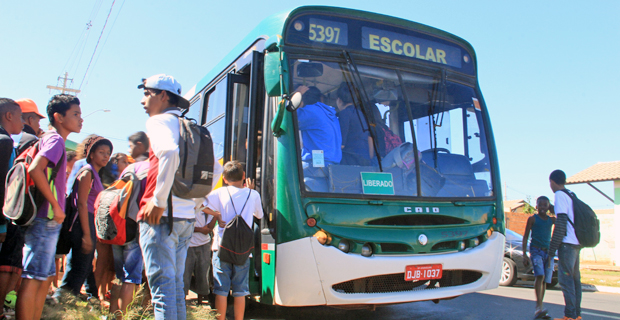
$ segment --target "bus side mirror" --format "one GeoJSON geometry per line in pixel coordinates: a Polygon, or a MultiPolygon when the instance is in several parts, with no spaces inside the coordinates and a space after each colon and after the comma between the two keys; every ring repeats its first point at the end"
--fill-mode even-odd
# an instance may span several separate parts
{"type": "Polygon", "coordinates": [[[300,92],[296,92],[291,96],[286,98],[289,100],[287,106],[287,110],[292,112],[293,111],[294,111],[300,107],[302,102],[302,95],[300,92]]]}
{"type": "Polygon", "coordinates": [[[277,97],[288,93],[289,74],[286,56],[286,53],[282,52],[272,52],[264,54],[264,83],[267,94],[271,97],[277,97]]]}
{"type": "Polygon", "coordinates": [[[283,95],[278,107],[277,111],[271,124],[271,128],[274,136],[280,137],[284,131],[282,128],[282,122],[284,118],[285,109],[292,112],[296,110],[301,105],[302,101],[302,95],[300,92],[296,92],[291,96],[283,95]]]}

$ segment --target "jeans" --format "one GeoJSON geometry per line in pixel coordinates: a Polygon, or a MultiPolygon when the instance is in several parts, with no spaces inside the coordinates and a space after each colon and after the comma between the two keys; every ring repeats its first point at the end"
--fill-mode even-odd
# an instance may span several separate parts
{"type": "Polygon", "coordinates": [[[142,274],[144,262],[143,261],[142,254],[139,243],[139,239],[135,239],[123,245],[113,245],[112,248],[113,249],[114,265],[116,276],[122,283],[130,283],[138,285],[142,284],[142,274]]]}
{"type": "Polygon", "coordinates": [[[32,279],[44,281],[50,277],[55,275],[55,255],[59,235],[62,225],[53,220],[37,217],[27,229],[25,233],[25,244],[23,250],[23,269],[22,278],[32,279]]]}
{"type": "Polygon", "coordinates": [[[582,290],[581,286],[579,264],[580,246],[563,243],[560,246],[558,251],[559,265],[558,279],[561,286],[565,302],[565,307],[564,312],[565,316],[574,319],[581,315],[581,308],[582,290]]]}
{"type": "Polygon", "coordinates": [[[249,295],[249,274],[250,258],[247,259],[244,265],[234,265],[230,263],[224,262],[219,259],[219,255],[216,253],[212,257],[214,284],[214,294],[227,297],[232,286],[232,293],[233,297],[241,297],[249,295]]]}
{"type": "Polygon", "coordinates": [[[159,225],[151,225],[143,221],[139,222],[140,233],[139,243],[142,251],[146,273],[150,286],[155,318],[156,320],[173,319],[186,319],[184,283],[184,276],[185,264],[189,242],[194,230],[194,219],[186,219],[174,218],[173,228],[171,234],[168,224],[168,217],[162,217],[159,225]]]}
{"type": "Polygon", "coordinates": [[[554,264],[553,259],[549,264],[548,259],[548,253],[540,248],[534,246],[530,246],[530,257],[532,264],[535,277],[536,276],[544,276],[545,283],[551,283],[553,275],[554,264]]]}
{"type": "MultiPolygon", "coordinates": [[[[86,254],[82,252],[82,242],[83,232],[79,216],[76,220],[70,233],[71,246],[71,250],[67,257],[66,269],[62,279],[60,287],[62,290],[57,290],[54,296],[59,298],[62,292],[63,291],[68,291],[75,295],[79,295],[82,287],[90,273],[92,273],[92,264],[94,257],[96,242],[96,234],[94,222],[94,215],[88,212],[89,225],[93,247],[92,251],[86,254]]],[[[93,291],[97,292],[96,287],[93,291]]]]}

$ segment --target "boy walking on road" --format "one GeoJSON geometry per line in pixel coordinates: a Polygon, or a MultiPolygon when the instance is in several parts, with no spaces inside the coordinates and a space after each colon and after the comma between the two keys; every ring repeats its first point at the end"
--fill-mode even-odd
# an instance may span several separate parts
{"type": "Polygon", "coordinates": [[[562,190],[565,190],[566,176],[564,172],[560,170],[555,170],[549,176],[550,186],[555,195],[555,206],[556,220],[555,227],[549,249],[549,259],[553,259],[557,249],[558,253],[559,263],[558,279],[561,286],[565,301],[564,318],[559,318],[559,320],[566,320],[581,319],[581,307],[582,291],[580,278],[579,261],[581,246],[576,236],[574,228],[569,221],[575,221],[574,217],[573,204],[571,197],[562,190]]]}
{"type": "Polygon", "coordinates": [[[138,217],[140,234],[139,242],[143,255],[146,273],[150,287],[154,309],[155,319],[186,319],[184,283],[184,267],[190,238],[194,230],[195,213],[194,215],[195,201],[176,197],[171,191],[175,174],[180,165],[179,151],[180,127],[178,117],[182,115],[179,109],[187,109],[190,103],[181,96],[181,85],[171,76],[160,74],[145,79],[137,88],[145,90],[141,103],[150,118],[146,121],[147,134],[151,143],[151,149],[149,157],[149,168],[144,196],[141,201],[138,217]]]}
{"type": "MultiPolygon", "coordinates": [[[[239,214],[248,226],[252,226],[254,217],[259,219],[263,217],[263,213],[260,195],[255,191],[253,182],[245,177],[245,173],[241,164],[237,161],[229,161],[224,166],[223,176],[224,182],[229,186],[216,189],[208,195],[205,212],[214,216],[218,221],[219,242],[221,242],[226,224],[239,214]],[[244,189],[244,181],[248,186],[244,189]]],[[[234,319],[239,320],[244,319],[245,303],[245,296],[249,295],[249,269],[250,259],[248,258],[243,265],[235,265],[220,260],[218,254],[214,254],[212,259],[214,283],[215,305],[220,315],[217,319],[222,320],[226,319],[227,299],[231,287],[234,300],[234,319]]]]}
{"type": "Polygon", "coordinates": [[[55,256],[58,238],[65,215],[66,168],[65,141],[68,135],[73,132],[79,133],[82,127],[80,103],[79,98],[65,94],[60,94],[52,97],[47,108],[47,113],[51,124],[56,130],[41,137],[40,144],[40,149],[29,169],[29,174],[36,187],[46,200],[39,209],[36,217],[25,233],[25,245],[23,249],[23,269],[22,276],[23,280],[17,295],[16,310],[16,316],[18,320],[40,319],[48,290],[55,275],[55,256]],[[54,181],[54,192],[50,187],[48,180],[48,169],[57,166],[59,172],[54,181]]]}
{"type": "Polygon", "coordinates": [[[535,279],[536,309],[534,319],[542,319],[549,318],[547,314],[547,310],[543,309],[543,300],[546,287],[545,283],[551,283],[553,271],[553,260],[548,259],[548,250],[551,238],[551,229],[556,219],[547,215],[550,205],[549,199],[543,195],[537,199],[537,204],[538,214],[533,215],[528,218],[522,243],[523,249],[523,263],[526,268],[531,263],[534,270],[535,279]],[[528,259],[527,250],[527,242],[531,232],[532,238],[530,245],[530,256],[528,259]]]}

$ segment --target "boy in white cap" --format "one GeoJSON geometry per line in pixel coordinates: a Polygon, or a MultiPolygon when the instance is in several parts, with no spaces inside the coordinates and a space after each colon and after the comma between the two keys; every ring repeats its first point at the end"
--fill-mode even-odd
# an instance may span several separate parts
{"type": "Polygon", "coordinates": [[[184,268],[190,239],[194,230],[195,216],[194,212],[195,202],[191,199],[182,199],[171,193],[175,173],[180,166],[179,149],[180,130],[178,117],[182,115],[180,109],[187,109],[190,103],[181,96],[181,85],[172,77],[161,73],[145,79],[137,88],[145,90],[141,103],[150,118],[146,121],[147,134],[150,141],[149,168],[144,196],[141,201],[138,216],[140,235],[139,241],[144,260],[146,274],[149,282],[154,310],[155,319],[186,319],[184,283],[184,268]],[[170,207],[172,207],[172,220],[170,216],[170,207]]]}

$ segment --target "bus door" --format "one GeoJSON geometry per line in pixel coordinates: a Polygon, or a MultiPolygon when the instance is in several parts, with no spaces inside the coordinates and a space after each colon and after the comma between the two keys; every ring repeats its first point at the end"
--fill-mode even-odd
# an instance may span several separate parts
{"type": "MultiPolygon", "coordinates": [[[[229,144],[227,156],[227,160],[237,160],[245,163],[246,177],[252,179],[255,183],[255,190],[261,193],[263,182],[262,172],[263,156],[263,121],[265,98],[265,91],[263,83],[263,54],[254,50],[250,65],[242,68],[238,74],[230,74],[228,78],[228,114],[230,115],[227,132],[229,144]]],[[[250,283],[250,291],[254,294],[259,294],[266,291],[272,293],[272,289],[263,290],[262,278],[262,266],[265,262],[262,253],[263,238],[261,230],[268,230],[266,219],[262,219],[253,226],[255,234],[255,244],[253,272],[254,277],[250,283]]],[[[270,234],[267,241],[272,243],[271,247],[275,246],[275,241],[270,234]]],[[[264,284],[269,287],[273,287],[273,281],[269,281],[264,284]]],[[[269,262],[272,268],[275,260],[269,262]]]]}

